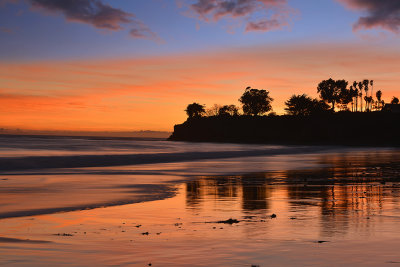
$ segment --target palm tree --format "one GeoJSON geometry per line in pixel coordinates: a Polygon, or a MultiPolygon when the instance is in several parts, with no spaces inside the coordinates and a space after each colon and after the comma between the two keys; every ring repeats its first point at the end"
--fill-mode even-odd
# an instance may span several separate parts
{"type": "Polygon", "coordinates": [[[371,111],[372,104],[373,100],[372,96],[365,96],[364,99],[366,103],[366,111],[371,111]]]}
{"type": "Polygon", "coordinates": [[[366,103],[365,110],[366,111],[370,110],[369,109],[368,104],[368,96],[369,84],[369,80],[365,79],[364,81],[363,79],[364,90],[366,94],[366,95],[364,99],[366,103]]]}
{"type": "Polygon", "coordinates": [[[363,103],[362,99],[363,93],[363,84],[362,82],[358,82],[359,91],[360,103],[361,105],[360,110],[362,113],[363,109],[363,103]]]}
{"type": "Polygon", "coordinates": [[[359,91],[357,87],[357,83],[355,80],[353,83],[354,93],[354,95],[353,95],[355,98],[355,110],[357,113],[358,109],[358,97],[359,91]]]}
{"type": "Polygon", "coordinates": [[[351,102],[352,108],[352,112],[354,112],[354,91],[353,86],[350,86],[350,90],[349,88],[350,92],[350,94],[352,98],[351,102]]]}
{"type": "Polygon", "coordinates": [[[382,94],[381,90],[378,90],[376,93],[377,102],[378,110],[380,109],[381,100],[382,98],[382,94]]]}
{"type": "MultiPolygon", "coordinates": [[[[371,98],[374,98],[373,97],[373,92],[374,80],[370,80],[371,90],[371,96],[370,94],[371,98]]],[[[372,107],[373,99],[372,99],[371,104],[370,110],[371,109],[372,111],[372,107]]]]}

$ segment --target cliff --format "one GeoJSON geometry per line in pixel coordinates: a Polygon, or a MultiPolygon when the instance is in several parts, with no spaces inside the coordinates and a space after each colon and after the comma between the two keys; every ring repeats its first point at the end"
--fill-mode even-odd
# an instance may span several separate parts
{"type": "Polygon", "coordinates": [[[316,116],[301,117],[295,116],[273,116],[269,117],[265,116],[254,117],[250,116],[225,116],[203,117],[190,119],[182,124],[175,125],[173,133],[168,140],[185,141],[223,142],[244,143],[294,144],[301,144],[308,145],[312,144],[343,145],[392,146],[400,146],[400,114],[386,113],[382,112],[360,113],[343,112],[339,113],[316,116]]]}

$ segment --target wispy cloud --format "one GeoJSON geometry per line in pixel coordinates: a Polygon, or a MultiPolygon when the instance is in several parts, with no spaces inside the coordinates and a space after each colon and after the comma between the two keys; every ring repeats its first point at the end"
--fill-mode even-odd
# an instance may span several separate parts
{"type": "MultiPolygon", "coordinates": [[[[150,28],[141,21],[135,17],[134,13],[127,12],[121,9],[113,7],[106,3],[103,3],[102,0],[20,0],[29,4],[36,10],[64,15],[67,21],[77,22],[87,24],[99,29],[104,29],[114,31],[119,31],[127,28],[130,31],[130,35],[135,38],[158,39],[157,35],[149,29],[150,28]]],[[[15,3],[19,0],[0,0],[3,5],[7,3],[15,3]]]]}
{"type": "Polygon", "coordinates": [[[195,3],[188,5],[180,4],[185,7],[186,7],[189,14],[203,21],[219,21],[223,19],[233,19],[242,21],[246,24],[245,31],[261,31],[263,32],[277,29],[287,25],[289,18],[293,11],[287,4],[287,0],[196,0],[195,3]]]}
{"type": "Polygon", "coordinates": [[[282,21],[278,18],[274,18],[270,19],[267,19],[261,20],[254,22],[248,22],[246,27],[246,31],[269,31],[282,28],[282,27],[287,25],[287,23],[282,21]]]}
{"type": "Polygon", "coordinates": [[[396,33],[400,33],[400,0],[337,0],[340,2],[353,9],[359,10],[365,12],[367,15],[360,17],[358,21],[353,25],[353,30],[380,28],[396,33]]]}
{"type": "Polygon", "coordinates": [[[58,1],[50,0],[29,0],[33,7],[43,9],[47,11],[63,13],[67,20],[80,22],[89,24],[97,28],[113,30],[120,30],[123,28],[123,24],[131,23],[133,19],[134,15],[126,12],[120,9],[114,8],[97,0],[56,0],[58,1]]]}

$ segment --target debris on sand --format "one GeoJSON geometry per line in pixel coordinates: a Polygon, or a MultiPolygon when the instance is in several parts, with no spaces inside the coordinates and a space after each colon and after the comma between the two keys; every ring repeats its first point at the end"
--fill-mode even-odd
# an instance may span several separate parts
{"type": "Polygon", "coordinates": [[[143,225],[138,224],[140,225],[136,225],[135,227],[139,228],[143,225]]]}
{"type": "Polygon", "coordinates": [[[145,232],[143,233],[141,234],[143,235],[149,235],[149,232],[145,232]]]}
{"type": "Polygon", "coordinates": [[[276,218],[278,216],[276,214],[272,214],[271,216],[270,214],[271,219],[276,218]]]}
{"type": "Polygon", "coordinates": [[[325,243],[330,241],[319,240],[319,241],[316,242],[318,243],[325,243]]]}
{"type": "Polygon", "coordinates": [[[236,219],[229,218],[231,219],[221,221],[217,221],[217,223],[232,224],[238,223],[241,222],[236,219]]]}

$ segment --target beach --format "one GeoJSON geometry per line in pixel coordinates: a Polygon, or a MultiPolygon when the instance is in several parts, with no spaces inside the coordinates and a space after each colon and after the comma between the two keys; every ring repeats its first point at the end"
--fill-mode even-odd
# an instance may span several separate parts
{"type": "Polygon", "coordinates": [[[0,141],[0,264],[14,266],[222,266],[329,266],[348,265],[357,266],[400,265],[400,259],[397,248],[400,244],[400,150],[396,148],[317,146],[284,146],[175,142],[158,140],[75,137],[1,136],[0,141]]]}

